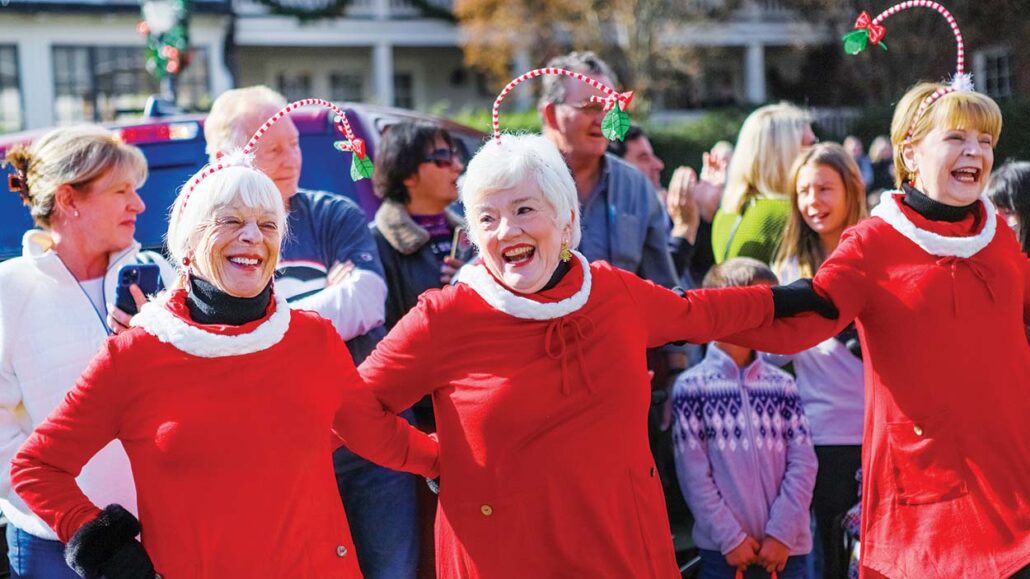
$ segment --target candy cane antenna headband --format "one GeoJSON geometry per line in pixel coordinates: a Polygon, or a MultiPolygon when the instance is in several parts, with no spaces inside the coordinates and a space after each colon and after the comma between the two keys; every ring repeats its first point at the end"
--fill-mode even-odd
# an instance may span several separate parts
{"type": "Polygon", "coordinates": [[[602,121],[602,131],[609,140],[622,140],[630,127],[630,119],[626,111],[633,97],[633,91],[619,93],[612,88],[586,75],[560,68],[548,67],[550,68],[534,69],[515,78],[500,92],[494,103],[492,113],[493,133],[495,141],[500,145],[501,139],[499,112],[500,106],[504,98],[521,82],[544,75],[560,75],[572,77],[585,83],[603,92],[606,96],[591,95],[590,102],[603,102],[606,115],[602,121]]]}
{"type": "Polygon", "coordinates": [[[939,3],[928,0],[909,0],[895,5],[887,9],[871,20],[868,12],[863,11],[855,22],[855,30],[843,36],[844,48],[847,53],[854,55],[862,51],[870,44],[881,46],[884,50],[888,49],[883,41],[886,31],[881,23],[894,14],[915,7],[931,8],[941,14],[947,21],[955,37],[957,46],[957,61],[956,72],[949,85],[938,90],[925,98],[918,109],[908,133],[907,139],[910,139],[919,120],[930,106],[944,95],[957,91],[973,91],[973,84],[971,75],[965,72],[965,53],[963,37],[957,23],[951,13],[939,3]]]}
{"type": "Polygon", "coordinates": [[[195,188],[207,177],[224,168],[234,166],[253,167],[254,154],[261,139],[273,125],[295,109],[311,105],[323,106],[335,114],[334,123],[338,130],[346,136],[347,140],[334,142],[334,147],[341,152],[352,152],[350,175],[356,181],[365,178],[370,178],[373,172],[373,165],[366,152],[365,142],[354,134],[343,110],[332,103],[323,99],[309,98],[290,103],[273,115],[262,124],[242,149],[218,158],[216,163],[210,164],[197,173],[186,186],[187,193],[183,200],[182,207],[184,209],[195,188]]]}

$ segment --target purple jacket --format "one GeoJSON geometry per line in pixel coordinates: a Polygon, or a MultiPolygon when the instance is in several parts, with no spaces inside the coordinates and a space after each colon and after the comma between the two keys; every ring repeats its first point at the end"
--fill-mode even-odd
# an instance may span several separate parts
{"type": "Polygon", "coordinates": [[[807,554],[812,548],[809,511],[817,469],[817,463],[806,420],[793,377],[759,358],[743,369],[714,344],[710,344],[705,359],[678,378],[673,390],[674,434],[677,472],[681,488],[695,519],[693,538],[699,548],[728,553],[750,536],[759,541],[770,535],[789,547],[791,555],[807,554]]]}

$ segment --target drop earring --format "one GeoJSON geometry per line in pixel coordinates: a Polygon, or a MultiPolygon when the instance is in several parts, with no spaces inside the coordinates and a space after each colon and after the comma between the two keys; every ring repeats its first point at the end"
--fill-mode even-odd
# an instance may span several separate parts
{"type": "Polygon", "coordinates": [[[562,240],[561,247],[559,257],[562,262],[568,263],[572,258],[572,254],[567,241],[562,240]]]}

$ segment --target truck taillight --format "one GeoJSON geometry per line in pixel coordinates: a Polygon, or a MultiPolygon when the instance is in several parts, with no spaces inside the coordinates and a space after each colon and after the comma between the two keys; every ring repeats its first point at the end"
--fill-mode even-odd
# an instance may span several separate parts
{"type": "Polygon", "coordinates": [[[184,122],[182,123],[168,123],[144,125],[121,128],[118,133],[121,140],[126,143],[135,144],[150,143],[168,141],[191,140],[197,137],[199,130],[199,125],[195,122],[184,122]]]}

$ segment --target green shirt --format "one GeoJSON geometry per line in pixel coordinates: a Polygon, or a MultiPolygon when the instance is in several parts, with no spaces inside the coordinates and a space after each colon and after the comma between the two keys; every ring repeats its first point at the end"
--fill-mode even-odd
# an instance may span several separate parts
{"type": "Polygon", "coordinates": [[[712,231],[712,243],[716,263],[721,263],[729,258],[741,256],[755,258],[767,264],[771,263],[781,242],[786,224],[790,216],[790,200],[785,198],[753,198],[745,207],[742,216],[735,213],[730,213],[720,209],[714,217],[712,231]]]}

